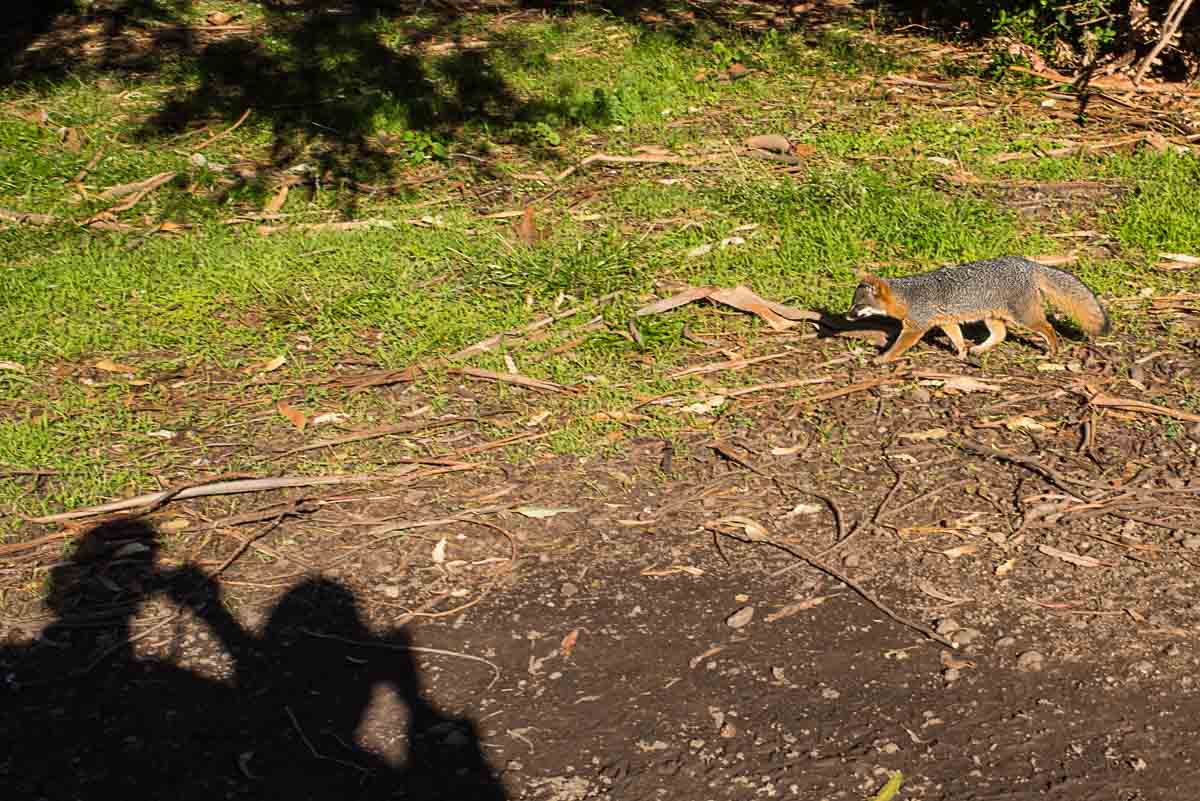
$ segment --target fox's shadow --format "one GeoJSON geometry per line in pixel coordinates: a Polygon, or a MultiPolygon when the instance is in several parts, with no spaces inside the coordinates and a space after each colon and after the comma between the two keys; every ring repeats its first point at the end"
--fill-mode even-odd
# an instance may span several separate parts
{"type": "MultiPolygon", "coordinates": [[[[899,321],[889,317],[875,316],[853,320],[847,319],[844,313],[833,312],[825,309],[817,309],[822,318],[818,322],[817,339],[836,337],[852,337],[861,339],[878,348],[880,353],[888,349],[902,330],[899,321]]],[[[1019,342],[1035,351],[1044,352],[1045,347],[1042,338],[1021,327],[1010,325],[1007,329],[1006,340],[1019,342]]],[[[1064,340],[1061,344],[1067,344],[1084,339],[1082,330],[1068,319],[1050,315],[1048,319],[1055,330],[1064,340]]],[[[988,335],[987,327],[981,321],[961,324],[963,335],[969,346],[983,341],[988,335]]],[[[923,336],[921,342],[954,354],[954,348],[948,337],[936,326],[923,336]]],[[[970,363],[975,363],[978,357],[971,356],[970,363]]]]}
{"type": "Polygon", "coordinates": [[[243,628],[223,606],[218,587],[195,566],[162,572],[155,565],[154,533],[142,523],[125,523],[98,527],[83,540],[73,559],[53,569],[47,601],[57,617],[32,645],[0,648],[0,797],[52,799],[116,797],[344,799],[348,798],[479,799],[500,801],[506,794],[484,758],[473,721],[442,714],[425,698],[406,629],[374,633],[363,620],[353,595],[337,581],[307,580],[290,589],[269,614],[260,635],[243,628]],[[161,593],[179,606],[142,625],[135,635],[132,624],[144,601],[161,593]],[[137,639],[171,642],[174,658],[138,656],[137,639]],[[203,631],[179,625],[191,614],[206,622],[203,631]],[[372,701],[389,692],[394,703],[380,703],[381,717],[372,701]],[[365,735],[373,747],[359,744],[365,735]]]}

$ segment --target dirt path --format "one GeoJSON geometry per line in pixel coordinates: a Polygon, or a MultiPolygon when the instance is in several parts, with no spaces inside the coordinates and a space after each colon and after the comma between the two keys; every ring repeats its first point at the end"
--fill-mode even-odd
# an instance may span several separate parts
{"type": "MultiPolygon", "coordinates": [[[[791,417],[781,403],[748,403],[722,432],[697,432],[678,454],[656,439],[628,438],[611,458],[545,457],[432,480],[398,494],[347,494],[336,521],[324,511],[228,538],[197,538],[188,562],[176,551],[158,566],[139,524],[93,532],[74,560],[50,569],[51,614],[13,628],[1,660],[6,680],[0,786],[10,798],[75,798],[105,789],[156,797],[356,797],[586,799],[867,798],[901,770],[903,799],[1184,799],[1199,780],[1195,633],[1200,621],[1195,572],[1198,431],[1165,427],[1157,417],[1092,408],[1064,381],[1014,363],[980,372],[923,348],[924,377],[838,398],[791,417]],[[739,542],[757,526],[773,541],[816,555],[906,620],[959,642],[954,651],[889,618],[849,587],[768,544],[739,542]],[[380,519],[458,519],[381,540],[380,519]],[[968,391],[957,374],[994,385],[968,391]],[[1077,448],[1091,425],[1091,454],[1077,448]]],[[[1172,382],[1196,369],[1194,356],[1171,352],[1142,376],[1169,402],[1172,382]]],[[[1090,360],[1088,373],[1118,394],[1112,361],[1090,360]]],[[[205,509],[209,518],[254,505],[244,500],[205,509]]]]}

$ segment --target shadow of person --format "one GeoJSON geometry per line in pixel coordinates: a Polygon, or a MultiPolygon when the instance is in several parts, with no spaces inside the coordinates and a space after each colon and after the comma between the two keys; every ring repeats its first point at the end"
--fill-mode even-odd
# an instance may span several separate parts
{"type": "Polygon", "coordinates": [[[62,799],[112,795],[137,798],[167,791],[189,767],[211,756],[195,746],[196,734],[218,724],[211,717],[230,704],[229,692],[222,683],[159,659],[137,657],[135,641],[160,631],[177,617],[167,609],[135,635],[132,630],[145,602],[159,589],[163,577],[157,572],[155,531],[143,521],[125,519],[98,524],[81,538],[69,559],[50,570],[46,603],[55,616],[31,645],[4,649],[6,680],[0,690],[0,797],[62,799]]]}
{"type": "Polygon", "coordinates": [[[218,604],[206,604],[199,613],[220,637],[235,636],[224,644],[237,658],[235,684],[245,697],[253,697],[251,714],[243,716],[248,742],[273,742],[273,747],[257,749],[244,766],[269,787],[303,797],[341,797],[348,786],[356,787],[356,797],[502,801],[506,795],[483,755],[476,729],[471,720],[443,715],[424,697],[409,635],[403,628],[379,637],[365,624],[353,594],[342,583],[312,578],[289,590],[270,613],[261,636],[251,642],[239,633],[218,604]],[[380,699],[380,690],[392,691],[398,704],[382,704],[384,716],[367,714],[380,699]],[[403,754],[389,760],[389,746],[399,740],[403,754]],[[374,747],[358,745],[365,740],[374,747]]]}
{"type": "Polygon", "coordinates": [[[32,644],[0,648],[0,798],[68,799],[104,797],[210,799],[505,798],[488,768],[471,722],[445,717],[423,698],[406,632],[380,637],[368,630],[348,589],[332,581],[307,581],[289,591],[272,611],[261,637],[247,630],[227,611],[216,581],[191,564],[176,570],[159,569],[153,529],[141,522],[122,521],[96,527],[81,540],[71,559],[51,570],[47,602],[56,617],[32,644]],[[390,716],[371,715],[375,739],[390,737],[404,745],[405,758],[393,760],[358,742],[377,687],[388,686],[399,700],[390,716]],[[161,595],[174,601],[177,609],[142,610],[146,601],[161,595]],[[186,625],[189,612],[206,625],[186,625]]]}

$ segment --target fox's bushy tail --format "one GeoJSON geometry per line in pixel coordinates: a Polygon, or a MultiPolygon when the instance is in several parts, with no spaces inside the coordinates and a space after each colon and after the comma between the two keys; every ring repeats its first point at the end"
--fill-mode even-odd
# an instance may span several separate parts
{"type": "Polygon", "coordinates": [[[1065,312],[1078,322],[1084,331],[1092,338],[1108,334],[1110,330],[1110,323],[1108,315],[1096,296],[1083,282],[1073,275],[1044,265],[1039,265],[1037,284],[1046,299],[1055,307],[1065,312]]]}

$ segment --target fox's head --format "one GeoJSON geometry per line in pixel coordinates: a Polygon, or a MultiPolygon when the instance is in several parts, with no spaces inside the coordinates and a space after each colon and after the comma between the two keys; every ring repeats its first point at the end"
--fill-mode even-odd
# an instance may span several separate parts
{"type": "Polygon", "coordinates": [[[891,292],[886,280],[860,271],[857,275],[859,284],[855,291],[851,307],[845,318],[849,320],[854,320],[873,315],[888,315],[887,309],[891,304],[891,292]]]}

